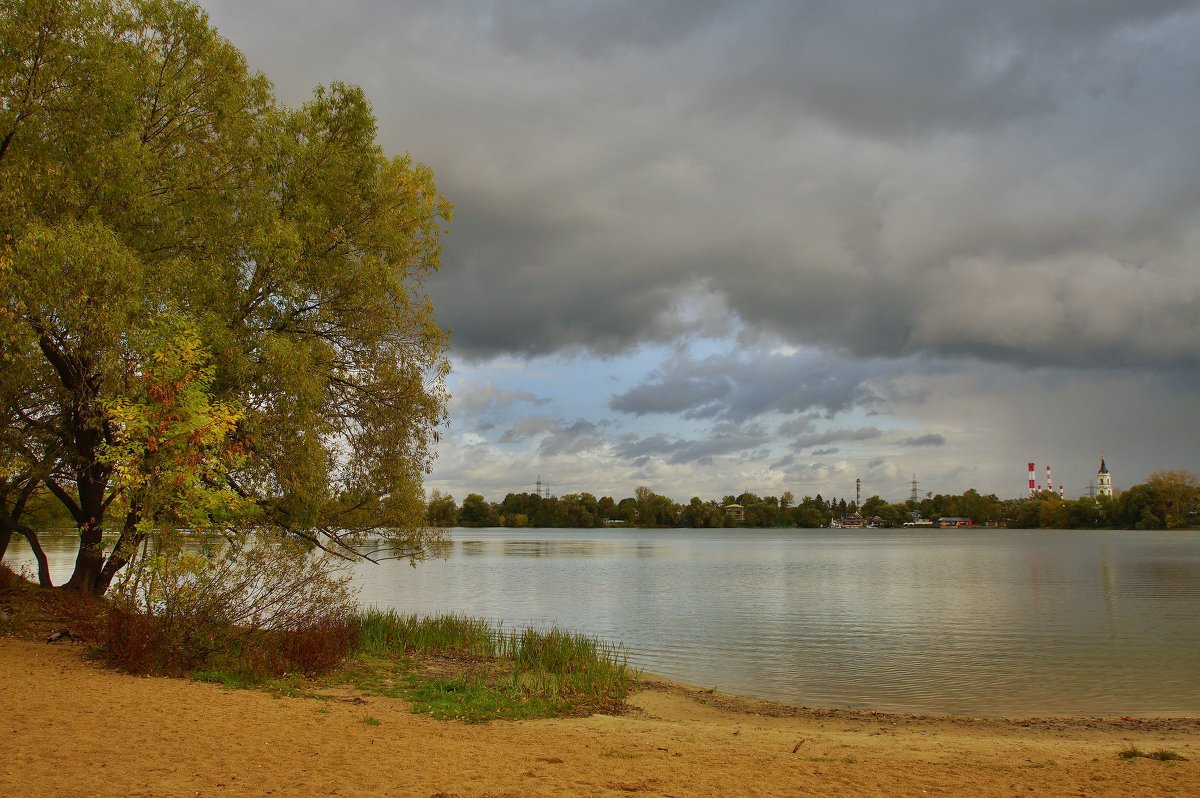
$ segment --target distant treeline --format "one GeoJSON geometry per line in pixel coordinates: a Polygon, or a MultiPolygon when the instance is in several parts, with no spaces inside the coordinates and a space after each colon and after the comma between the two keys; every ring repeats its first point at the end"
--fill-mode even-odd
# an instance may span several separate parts
{"type": "Polygon", "coordinates": [[[949,517],[967,517],[977,525],[1004,525],[1017,528],[1142,529],[1186,528],[1200,524],[1200,490],[1195,473],[1184,470],[1154,472],[1147,480],[1111,497],[1064,499],[1049,491],[1033,496],[1005,499],[971,489],[959,495],[928,495],[921,500],[892,503],[874,495],[862,502],[861,509],[845,499],[825,499],[819,494],[797,500],[791,492],[763,497],[749,492],[716,500],[695,498],[682,505],[643,486],[636,489],[634,496],[620,499],[583,492],[559,496],[543,496],[536,493],[508,493],[501,502],[490,502],[478,493],[467,494],[460,505],[454,497],[434,491],[427,502],[427,521],[432,526],[586,528],[613,525],[674,528],[763,527],[819,528],[829,526],[834,519],[857,511],[880,527],[898,527],[916,517],[934,520],[949,517]],[[740,519],[726,509],[733,504],[741,506],[740,519]]]}

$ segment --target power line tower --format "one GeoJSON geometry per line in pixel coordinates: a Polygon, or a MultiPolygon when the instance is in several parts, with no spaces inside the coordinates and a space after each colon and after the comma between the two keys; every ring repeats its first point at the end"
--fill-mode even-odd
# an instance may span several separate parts
{"type": "Polygon", "coordinates": [[[536,494],[541,498],[550,498],[550,491],[548,483],[543,483],[539,473],[537,478],[536,487],[536,494]]]}
{"type": "Polygon", "coordinates": [[[910,485],[911,486],[910,499],[913,503],[919,502],[920,498],[919,485],[914,472],[910,485]]]}

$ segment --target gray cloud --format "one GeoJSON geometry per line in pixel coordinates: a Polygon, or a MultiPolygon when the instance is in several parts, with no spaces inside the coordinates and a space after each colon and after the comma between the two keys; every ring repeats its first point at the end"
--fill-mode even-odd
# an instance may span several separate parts
{"type": "Polygon", "coordinates": [[[599,425],[585,420],[579,420],[569,425],[560,426],[539,444],[538,451],[545,456],[572,455],[596,449],[607,444],[599,425]]]}
{"type": "Polygon", "coordinates": [[[562,425],[557,421],[549,418],[535,417],[525,417],[515,422],[499,439],[501,443],[513,443],[525,440],[548,433],[554,433],[562,429],[562,425]]]}
{"type": "MultiPolygon", "coordinates": [[[[795,413],[815,410],[831,415],[855,406],[872,404],[876,397],[865,383],[869,370],[860,364],[844,364],[807,355],[753,354],[740,352],[695,359],[682,354],[665,363],[650,380],[610,399],[610,408],[618,412],[639,415],[662,413],[679,414],[688,419],[716,418],[741,421],[769,413],[795,413]]],[[[793,424],[812,424],[810,419],[798,419],[793,424]]]]}
{"type": "Polygon", "coordinates": [[[453,396],[453,409],[457,415],[471,417],[485,415],[495,415],[506,411],[517,403],[528,403],[536,405],[545,405],[549,400],[526,391],[500,389],[492,382],[475,383],[467,381],[457,386],[453,396]]]}
{"type": "Polygon", "coordinates": [[[882,431],[874,427],[864,428],[840,428],[798,435],[791,440],[790,446],[793,451],[800,452],[805,449],[837,442],[848,442],[878,439],[883,435],[882,431]]]}
{"type": "Polygon", "coordinates": [[[741,425],[724,423],[715,425],[704,438],[690,439],[657,433],[646,437],[628,436],[617,448],[618,456],[628,459],[638,465],[643,465],[651,458],[660,458],[671,464],[697,463],[711,464],[713,457],[750,453],[765,458],[767,453],[754,452],[772,439],[760,425],[741,425]]]}
{"type": "Polygon", "coordinates": [[[512,444],[537,440],[537,450],[540,455],[549,457],[576,454],[603,446],[607,443],[603,433],[603,425],[582,419],[566,424],[554,419],[538,417],[525,417],[517,421],[499,437],[498,441],[503,444],[512,444]]]}
{"type": "Polygon", "coordinates": [[[1027,365],[1185,367],[1200,365],[1200,272],[1194,268],[1200,230],[1200,164],[1192,155],[1200,130],[1200,6],[1183,0],[1065,2],[930,0],[901,3],[679,2],[474,5],[467,3],[208,3],[217,24],[279,83],[282,96],[299,103],[313,84],[338,78],[364,84],[376,103],[384,145],[432,164],[458,211],[442,271],[427,283],[460,357],[586,352],[608,355],[711,330],[712,317],[680,317],[676,301],[689,291],[710,292],[745,329],[860,357],[959,356],[1027,365]]]}
{"type": "Polygon", "coordinates": [[[944,435],[933,433],[923,435],[914,437],[910,437],[900,441],[899,445],[906,447],[916,447],[939,446],[945,445],[946,439],[944,435]]]}

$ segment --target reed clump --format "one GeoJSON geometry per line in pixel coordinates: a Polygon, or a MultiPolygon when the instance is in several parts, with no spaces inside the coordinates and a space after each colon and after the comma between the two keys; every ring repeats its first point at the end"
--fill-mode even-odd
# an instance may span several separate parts
{"type": "Polygon", "coordinates": [[[553,715],[585,714],[600,710],[618,710],[637,681],[635,671],[629,667],[624,647],[556,628],[507,630],[481,619],[457,615],[427,617],[373,609],[362,613],[360,624],[360,652],[368,657],[407,658],[411,664],[402,694],[414,702],[414,709],[441,717],[475,721],[497,718],[543,717],[553,715]],[[457,663],[447,674],[446,662],[457,663]]]}

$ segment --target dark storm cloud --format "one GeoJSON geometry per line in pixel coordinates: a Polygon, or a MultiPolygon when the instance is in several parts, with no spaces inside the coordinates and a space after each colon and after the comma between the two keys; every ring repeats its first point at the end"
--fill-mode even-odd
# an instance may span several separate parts
{"type": "Polygon", "coordinates": [[[504,2],[494,6],[493,26],[496,39],[507,49],[517,52],[536,50],[560,54],[569,58],[608,59],[618,50],[670,47],[688,38],[716,18],[722,9],[733,4],[727,0],[658,0],[648,3],[643,0],[605,0],[605,2],[576,2],[549,5],[543,2],[504,2]]]}
{"type": "Polygon", "coordinates": [[[1193,154],[1200,133],[1200,5],[1192,1],[934,0],[855,2],[404,3],[206,2],[216,21],[294,104],[317,82],[339,79],[364,84],[379,116],[383,145],[431,164],[457,212],[441,272],[427,282],[441,322],[453,329],[457,357],[591,352],[607,355],[685,335],[706,334],[735,317],[745,329],[858,357],[965,357],[1027,366],[1200,366],[1200,269],[1200,161],[1193,154]],[[720,311],[702,316],[680,313],[680,301],[693,291],[718,297],[720,311]]]}
{"type": "Polygon", "coordinates": [[[759,3],[749,13],[760,30],[769,31],[769,45],[722,59],[727,68],[706,94],[720,113],[739,101],[744,111],[794,120],[815,112],[841,127],[872,137],[905,137],[939,131],[988,128],[1027,116],[1051,113],[1063,104],[1061,76],[1073,69],[1087,69],[1086,58],[1095,50],[1108,51],[1127,34],[1135,36],[1146,27],[1170,22],[1176,13],[1195,9],[1189,0],[1131,3],[1119,0],[1089,3],[1022,0],[1000,4],[954,0],[919,0],[900,3],[879,0],[866,3],[759,3]]]}
{"type": "Polygon", "coordinates": [[[531,15],[523,10],[498,13],[489,35],[508,77],[522,82],[511,112],[488,105],[498,136],[481,144],[496,160],[466,174],[454,160],[435,165],[460,207],[455,234],[447,242],[445,271],[430,283],[444,321],[456,329],[456,352],[478,356],[586,350],[607,354],[678,335],[673,301],[698,285],[717,294],[745,327],[861,356],[956,355],[1033,365],[1192,365],[1200,348],[1200,279],[1193,268],[1200,211],[1200,168],[1191,153],[1200,128],[1198,25],[1195,3],[1016,3],[746,4],[675,16],[665,5],[642,22],[592,3],[531,15]],[[583,17],[600,32],[593,40],[577,22],[583,17]]]}

